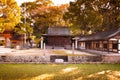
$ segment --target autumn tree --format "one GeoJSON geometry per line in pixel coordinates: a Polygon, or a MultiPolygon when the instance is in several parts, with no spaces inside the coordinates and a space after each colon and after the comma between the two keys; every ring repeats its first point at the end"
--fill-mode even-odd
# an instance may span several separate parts
{"type": "Polygon", "coordinates": [[[70,5],[69,9],[68,7],[68,12],[66,12],[65,16],[64,14],[64,19],[69,21],[70,25],[71,27],[72,25],[73,32],[76,34],[88,34],[89,31],[93,32],[102,31],[106,30],[115,29],[119,27],[120,27],[120,22],[119,18],[120,14],[120,0],[76,0],[75,2],[71,2],[70,5]]]}
{"type": "Polygon", "coordinates": [[[35,23],[34,24],[33,30],[34,28],[34,34],[38,37],[40,37],[42,33],[43,34],[46,33],[48,27],[62,25],[64,26],[65,25],[65,21],[63,19],[63,15],[64,13],[67,9],[67,5],[55,6],[54,7],[51,1],[52,0],[46,0],[48,1],[44,0],[36,0],[38,1],[31,2],[23,3],[21,7],[24,8],[24,5],[28,6],[27,7],[26,9],[27,13],[29,16],[28,18],[33,22],[31,23],[35,23]]]}
{"type": "Polygon", "coordinates": [[[20,8],[15,1],[16,0],[0,0],[0,32],[2,32],[7,29],[8,30],[14,29],[14,28],[20,21],[21,16],[19,15],[21,15],[20,8]]]}
{"type": "Polygon", "coordinates": [[[43,33],[42,34],[46,32],[48,27],[59,26],[65,26],[66,23],[65,22],[63,19],[63,15],[66,10],[65,6],[66,8],[66,5],[63,5],[59,6],[45,6],[47,7],[44,6],[40,7],[40,8],[33,11],[31,12],[37,12],[32,14],[32,18],[36,21],[35,25],[35,29],[34,30],[36,30],[36,29],[39,30],[39,33],[43,33]]]}
{"type": "Polygon", "coordinates": [[[35,35],[37,35],[39,34],[35,31],[39,31],[37,27],[39,26],[36,25],[37,21],[33,16],[32,18],[33,15],[32,14],[37,12],[35,10],[42,6],[47,6],[52,3],[51,0],[36,0],[33,2],[26,2],[21,5],[21,7],[23,15],[22,21],[30,24],[31,25],[32,23],[32,27],[34,24],[33,30],[35,35]]]}
{"type": "Polygon", "coordinates": [[[16,25],[14,31],[15,29],[15,32],[22,35],[22,34],[26,34],[29,35],[33,33],[32,21],[30,20],[32,20],[29,15],[29,14],[26,13],[28,12],[23,11],[27,9],[25,8],[24,10],[21,10],[21,21],[16,25]]]}

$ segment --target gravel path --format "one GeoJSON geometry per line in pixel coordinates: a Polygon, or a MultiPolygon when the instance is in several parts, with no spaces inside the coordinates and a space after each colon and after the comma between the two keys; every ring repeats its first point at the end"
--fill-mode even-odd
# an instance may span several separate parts
{"type": "MultiPolygon", "coordinates": [[[[26,56],[26,55],[30,56],[34,55],[32,56],[37,56],[50,55],[56,55],[51,51],[56,50],[60,50],[64,51],[68,54],[72,54],[72,50],[58,49],[48,49],[44,50],[39,48],[35,48],[22,50],[19,50],[7,48],[1,48],[0,46],[0,55],[8,55],[21,56],[26,56]]],[[[93,55],[88,53],[89,52],[83,52],[75,50],[74,53],[75,54],[80,54],[93,55]]]]}

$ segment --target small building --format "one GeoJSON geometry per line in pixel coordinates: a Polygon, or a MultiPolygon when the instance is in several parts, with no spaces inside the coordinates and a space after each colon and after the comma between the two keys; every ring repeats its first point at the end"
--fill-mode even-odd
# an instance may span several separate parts
{"type": "Polygon", "coordinates": [[[22,36],[14,33],[15,32],[10,30],[6,30],[2,33],[0,33],[0,46],[9,47],[15,47],[17,45],[21,44],[22,40],[22,36]]]}
{"type": "Polygon", "coordinates": [[[10,47],[11,44],[10,39],[12,36],[11,35],[11,31],[5,31],[2,33],[0,33],[0,46],[10,47]]]}
{"type": "Polygon", "coordinates": [[[109,31],[99,32],[95,34],[90,35],[82,37],[79,38],[78,43],[78,48],[85,49],[91,49],[95,50],[104,51],[111,52],[120,53],[120,29],[116,29],[118,30],[113,30],[109,31]]]}
{"type": "Polygon", "coordinates": [[[72,37],[70,33],[70,29],[67,27],[49,27],[48,29],[48,33],[47,34],[43,34],[44,39],[44,43],[45,42],[47,46],[51,46],[56,47],[54,46],[58,47],[62,47],[66,48],[67,47],[71,47],[71,41],[72,37]]]}

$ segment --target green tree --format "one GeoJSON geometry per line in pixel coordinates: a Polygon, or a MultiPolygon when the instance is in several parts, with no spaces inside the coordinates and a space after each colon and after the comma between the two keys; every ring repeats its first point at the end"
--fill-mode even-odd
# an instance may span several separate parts
{"type": "Polygon", "coordinates": [[[29,23],[20,23],[18,24],[17,24],[15,28],[15,32],[22,35],[22,34],[26,33],[27,34],[32,34],[33,33],[33,29],[30,25],[29,23]]]}
{"type": "Polygon", "coordinates": [[[120,0],[101,0],[99,1],[95,1],[97,2],[93,4],[96,5],[97,9],[98,7],[98,12],[102,15],[103,19],[103,22],[101,28],[103,28],[105,30],[116,29],[120,27],[119,23],[120,25],[119,15],[120,17],[120,0]]]}
{"type": "Polygon", "coordinates": [[[73,32],[74,33],[75,31],[79,32],[74,34],[87,34],[90,32],[88,31],[94,32],[107,30],[114,29],[118,28],[119,26],[120,20],[119,22],[120,8],[120,0],[76,0],[75,2],[71,2],[69,7],[68,10],[64,16],[64,19],[68,21],[69,21],[71,28],[72,26],[73,32]],[[76,30],[77,29],[79,30],[76,30]]]}
{"type": "Polygon", "coordinates": [[[0,32],[3,32],[5,30],[9,30],[14,29],[14,28],[20,21],[21,16],[19,15],[21,15],[20,8],[15,1],[16,0],[0,0],[0,32]]]}

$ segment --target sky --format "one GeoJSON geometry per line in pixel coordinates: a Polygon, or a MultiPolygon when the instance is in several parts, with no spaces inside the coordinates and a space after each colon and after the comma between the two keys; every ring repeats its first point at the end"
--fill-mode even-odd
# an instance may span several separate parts
{"type": "MultiPolygon", "coordinates": [[[[70,2],[71,1],[75,1],[73,0],[51,0],[53,1],[55,5],[65,4],[70,2]]],[[[27,1],[25,2],[33,1],[35,0],[16,0],[18,4],[19,5],[24,2],[27,1]]]]}

